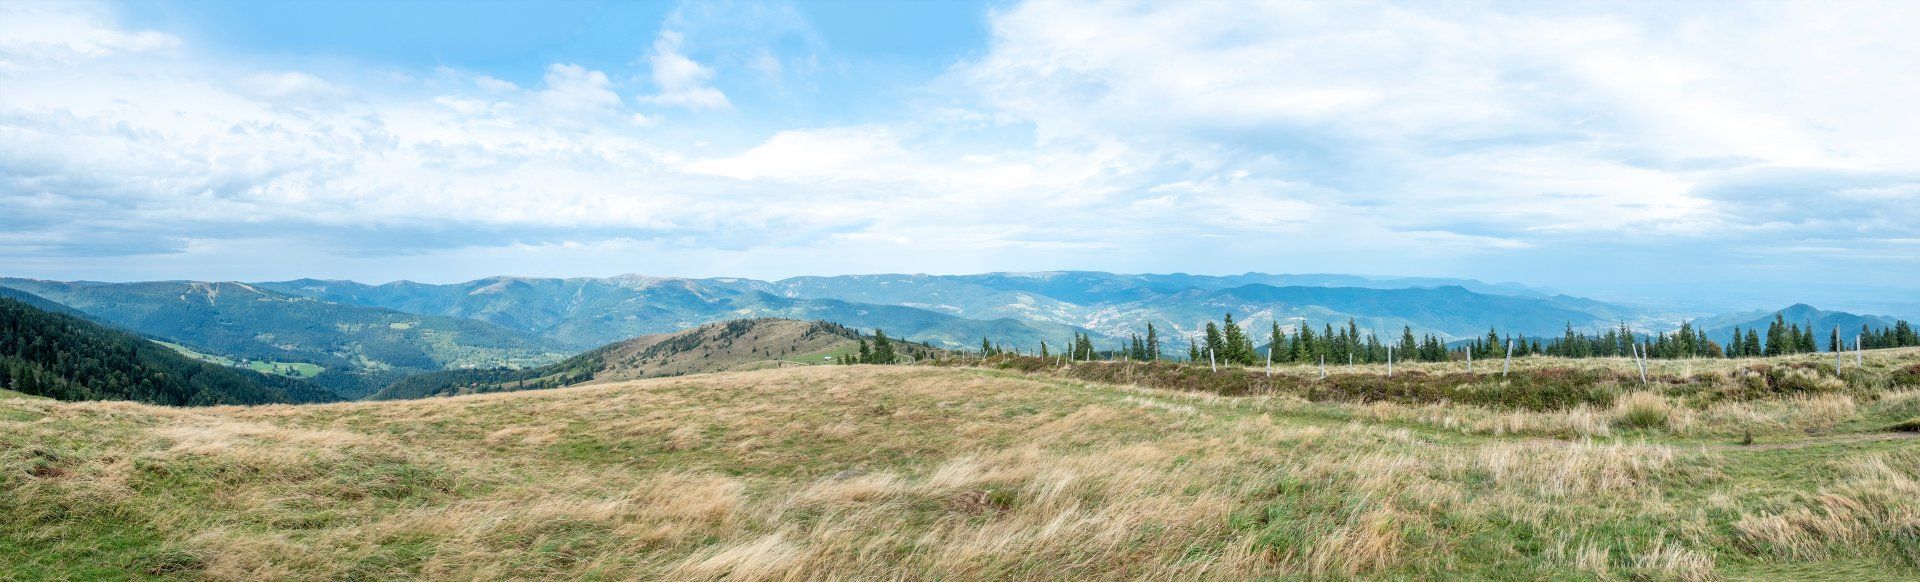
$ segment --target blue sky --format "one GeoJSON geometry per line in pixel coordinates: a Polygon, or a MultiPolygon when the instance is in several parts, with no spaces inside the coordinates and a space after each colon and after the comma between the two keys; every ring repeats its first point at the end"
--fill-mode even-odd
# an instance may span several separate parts
{"type": "Polygon", "coordinates": [[[579,276],[620,274],[775,277],[805,274],[1081,269],[1139,272],[1312,272],[1477,277],[1614,297],[1727,297],[1747,306],[1812,297],[1901,311],[1920,304],[1920,142],[1920,12],[1914,4],[1150,3],[980,3],[276,2],[4,3],[0,16],[0,274],[65,279],[275,279],[299,277],[447,281],[501,274],[579,276]]]}

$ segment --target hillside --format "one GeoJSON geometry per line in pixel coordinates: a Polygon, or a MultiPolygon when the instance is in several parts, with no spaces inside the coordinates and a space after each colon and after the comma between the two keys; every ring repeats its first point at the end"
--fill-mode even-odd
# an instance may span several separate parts
{"type": "MultiPolygon", "coordinates": [[[[374,394],[370,399],[385,400],[551,388],[594,380],[602,381],[834,363],[836,358],[857,352],[859,343],[873,339],[856,330],[828,322],[775,319],[749,319],[710,324],[674,333],[642,336],[592,350],[556,364],[521,370],[457,370],[427,373],[402,379],[374,394]]],[[[927,358],[932,348],[894,338],[893,344],[901,362],[927,358]]]]}
{"type": "Polygon", "coordinates": [[[57,282],[22,279],[0,279],[0,285],[40,295],[109,323],[218,357],[276,362],[313,364],[327,370],[311,380],[346,397],[359,397],[408,374],[460,366],[539,365],[561,360],[577,348],[550,340],[532,337],[480,321],[334,303],[281,293],[239,283],[165,282],[129,283],[57,282]]]}
{"type": "MultiPolygon", "coordinates": [[[[1920,573],[1913,518],[1920,513],[1920,441],[1884,429],[1919,412],[1920,350],[1875,351],[1841,380],[1810,358],[1764,360],[1765,368],[1736,370],[1732,362],[1656,362],[1653,390],[1614,381],[1576,386],[1595,403],[1534,409],[1386,399],[1363,402],[1312,388],[1312,369],[1288,367],[1301,390],[1224,396],[1198,381],[1179,391],[1132,387],[1081,378],[1140,374],[1130,364],[1083,364],[1039,374],[980,368],[815,366],[607,383],[564,389],[401,402],[185,410],[120,403],[71,404],[0,398],[0,550],[0,578],[83,579],[124,576],[205,579],[657,579],[690,580],[848,579],[1227,580],[1266,579],[1911,579],[1920,573]],[[1729,397],[1747,379],[1779,378],[1799,392],[1729,397]]],[[[1525,358],[1515,368],[1541,380],[1627,371],[1627,362],[1525,358]]],[[[1384,378],[1373,368],[1353,372],[1382,388],[1460,372],[1434,363],[1384,378]]],[[[1444,385],[1495,388],[1500,382],[1484,374],[1444,385]]]]}
{"type": "Polygon", "coordinates": [[[0,297],[0,389],[63,400],[128,400],[167,405],[194,405],[292,403],[337,401],[340,397],[304,382],[199,362],[177,353],[170,348],[69,314],[46,311],[16,299],[0,297]]]}

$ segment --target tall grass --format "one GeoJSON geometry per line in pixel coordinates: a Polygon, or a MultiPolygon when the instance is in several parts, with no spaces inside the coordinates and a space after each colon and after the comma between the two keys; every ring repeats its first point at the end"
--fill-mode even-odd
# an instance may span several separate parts
{"type": "Polygon", "coordinates": [[[95,578],[114,574],[205,579],[664,579],[687,580],[892,579],[1712,579],[1758,562],[1819,568],[1833,560],[1865,560],[1895,575],[1919,575],[1920,496],[1916,440],[1878,440],[1833,447],[1755,449],[1685,439],[1710,427],[1769,422],[1874,430],[1915,401],[1913,390],[1837,391],[1742,399],[1626,384],[1602,386],[1610,398],[1542,407],[1477,405],[1420,396],[1426,390],[1468,393],[1477,388],[1447,387],[1439,370],[1416,370],[1408,384],[1350,382],[1365,398],[1307,388],[1232,394],[970,368],[828,366],[698,376],[422,401],[182,410],[127,404],[0,401],[0,578],[95,578]]]}

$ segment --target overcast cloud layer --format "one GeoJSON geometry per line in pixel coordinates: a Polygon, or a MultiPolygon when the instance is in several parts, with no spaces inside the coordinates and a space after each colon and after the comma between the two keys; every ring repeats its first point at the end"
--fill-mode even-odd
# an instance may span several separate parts
{"type": "Polygon", "coordinates": [[[617,70],[555,60],[538,71],[488,71],[348,59],[245,55],[210,48],[187,31],[127,27],[113,5],[0,4],[0,275],[101,279],[325,277],[443,281],[494,275],[780,275],[1064,269],[1170,272],[1331,272],[1463,276],[1583,289],[1665,285],[1696,292],[1767,282],[1868,284],[1903,294],[1920,287],[1920,22],[1920,3],[1603,5],[1036,2],[988,8],[979,46],[902,75],[912,86],[860,94],[860,106],[832,109],[837,87],[870,77],[871,60],[841,54],[800,5],[685,6],[655,24],[617,70]]]}

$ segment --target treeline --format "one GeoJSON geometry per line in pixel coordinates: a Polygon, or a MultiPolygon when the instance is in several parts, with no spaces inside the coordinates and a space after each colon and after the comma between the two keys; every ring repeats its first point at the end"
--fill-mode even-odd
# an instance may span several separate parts
{"type": "Polygon", "coordinates": [[[320,402],[341,400],[337,395],[299,380],[227,367],[195,360],[157,343],[71,315],[50,312],[13,299],[0,298],[0,388],[63,400],[129,400],[175,406],[320,402]]]}
{"type": "MultiPolygon", "coordinates": [[[[1563,336],[1550,338],[1505,334],[1491,328],[1486,335],[1463,342],[1449,342],[1431,333],[1417,335],[1406,325],[1397,339],[1383,339],[1373,332],[1360,330],[1352,318],[1341,328],[1325,322],[1319,329],[1304,323],[1290,334],[1275,321],[1270,325],[1264,349],[1256,346],[1255,337],[1226,314],[1220,322],[1207,322],[1202,332],[1187,340],[1186,361],[1248,366],[1272,363],[1383,363],[1390,357],[1395,361],[1441,362],[1467,359],[1493,359],[1507,356],[1543,355],[1570,358],[1613,357],[1642,357],[1663,359],[1771,356],[1821,351],[1810,324],[1805,329],[1778,314],[1762,338],[1758,329],[1735,330],[1736,341],[1724,346],[1708,338],[1706,332],[1685,321],[1676,331],[1654,334],[1638,333],[1625,325],[1599,332],[1576,331],[1569,322],[1563,336]]],[[[1158,360],[1163,353],[1157,328],[1149,323],[1145,335],[1133,334],[1116,349],[1097,350],[1090,335],[1076,334],[1064,355],[1073,360],[1111,359],[1158,360]]],[[[1893,326],[1876,331],[1863,324],[1857,340],[1866,349],[1920,346],[1920,336],[1902,319],[1893,326]]],[[[1829,352],[1851,350],[1852,340],[1832,330],[1826,347],[1829,352]]],[[[982,339],[981,354],[989,356],[1018,352],[982,339]]],[[[1048,345],[1041,342],[1039,356],[1050,357],[1048,345]]]]}
{"type": "Polygon", "coordinates": [[[394,381],[367,398],[371,400],[401,400],[474,393],[504,392],[558,388],[588,381],[603,367],[598,356],[589,354],[545,366],[518,369],[501,367],[495,368],[446,370],[411,375],[394,381]]]}
{"type": "MultiPolygon", "coordinates": [[[[840,327],[853,335],[850,336],[858,341],[857,352],[838,356],[834,362],[845,365],[862,364],[897,364],[903,356],[912,361],[938,357],[938,351],[928,345],[908,341],[889,338],[883,330],[876,328],[871,340],[847,328],[840,327]]],[[[991,343],[983,345],[983,349],[992,348],[991,343]]]]}
{"type": "Polygon", "coordinates": [[[1208,322],[1197,339],[1189,338],[1188,358],[1193,361],[1216,361],[1223,364],[1256,365],[1267,361],[1304,363],[1321,361],[1362,363],[1385,362],[1390,357],[1396,361],[1446,361],[1449,357],[1448,347],[1439,337],[1429,334],[1416,337],[1410,327],[1406,327],[1398,340],[1384,340],[1370,330],[1363,334],[1352,318],[1340,329],[1325,322],[1319,330],[1304,322],[1290,335],[1275,320],[1268,331],[1265,350],[1256,349],[1253,336],[1241,328],[1228,313],[1221,323],[1208,322]]]}
{"type": "MultiPolygon", "coordinates": [[[[1763,343],[1757,329],[1749,328],[1743,333],[1736,326],[1727,347],[1728,357],[1768,356],[1822,351],[1810,322],[1804,330],[1796,323],[1787,323],[1782,315],[1776,314],[1775,320],[1770,323],[1763,343]]],[[[1846,337],[1838,328],[1828,330],[1825,351],[1832,352],[1847,351],[1854,348],[1873,349],[1920,346],[1920,338],[1906,320],[1897,320],[1894,326],[1874,330],[1864,323],[1853,338],[1846,337]]]]}

